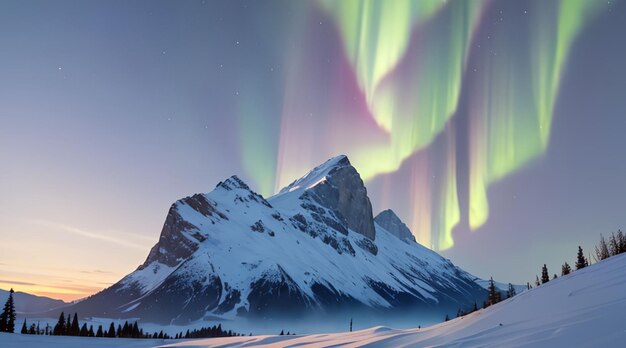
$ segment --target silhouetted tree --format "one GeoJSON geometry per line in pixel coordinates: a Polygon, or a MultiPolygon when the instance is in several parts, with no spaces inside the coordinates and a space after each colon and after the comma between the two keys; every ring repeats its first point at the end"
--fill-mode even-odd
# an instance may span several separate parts
{"type": "Polygon", "coordinates": [[[486,303],[487,306],[490,306],[500,301],[500,293],[495,284],[492,277],[491,277],[489,282],[488,289],[488,297],[486,303]]]}
{"type": "Polygon", "coordinates": [[[617,240],[619,247],[619,253],[626,253],[626,237],[624,233],[620,230],[618,230],[617,236],[617,240]]]}
{"type": "Polygon", "coordinates": [[[541,283],[544,284],[550,281],[548,270],[546,264],[544,264],[542,268],[542,272],[541,283]]]}
{"type": "Polygon", "coordinates": [[[444,320],[445,322],[446,320],[446,322],[450,320],[450,319],[447,313],[444,320]]]}
{"type": "Polygon", "coordinates": [[[571,268],[569,264],[566,261],[562,266],[562,272],[561,274],[562,276],[567,275],[571,272],[571,268]]]}
{"type": "Polygon", "coordinates": [[[64,312],[61,312],[57,324],[55,324],[52,335],[64,335],[66,331],[66,328],[64,312]]]}
{"type": "MultiPolygon", "coordinates": [[[[102,330],[102,325],[99,325],[95,337],[104,337],[103,328],[102,330]]],[[[85,330],[86,332],[86,327],[84,323],[83,328],[84,326],[85,330]]]]}
{"type": "Polygon", "coordinates": [[[70,335],[73,336],[78,336],[80,332],[80,329],[78,320],[77,313],[74,313],[74,315],[70,329],[70,335]]]}
{"type": "Polygon", "coordinates": [[[353,324],[352,318],[350,318],[349,331],[352,332],[353,324]]]}
{"type": "MultiPolygon", "coordinates": [[[[84,337],[86,337],[88,335],[88,331],[86,323],[83,323],[83,324],[79,332],[79,336],[84,337]]],[[[99,337],[101,337],[100,335],[99,337]]]]}
{"type": "Polygon", "coordinates": [[[0,315],[0,332],[14,333],[16,316],[15,310],[14,297],[13,299],[14,290],[11,288],[9,292],[9,296],[7,300],[4,305],[2,313],[0,315]]]}
{"type": "Polygon", "coordinates": [[[508,285],[507,297],[510,298],[516,295],[516,291],[514,287],[510,282],[508,285]]]}
{"type": "Polygon", "coordinates": [[[601,233],[599,243],[595,248],[596,257],[598,261],[604,260],[605,259],[611,256],[608,246],[605,239],[601,233]]]}
{"type": "Polygon", "coordinates": [[[577,260],[575,266],[577,270],[581,269],[587,266],[588,266],[588,260],[585,258],[582,247],[580,246],[578,247],[577,260]]]}
{"type": "Polygon", "coordinates": [[[21,331],[20,333],[23,334],[27,334],[28,332],[26,323],[26,319],[25,318],[22,326],[21,331]]]}
{"type": "Polygon", "coordinates": [[[95,335],[93,328],[93,327],[94,326],[90,325],[87,336],[90,337],[94,337],[95,335]]]}
{"type": "Polygon", "coordinates": [[[536,278],[535,285],[537,287],[541,285],[541,283],[538,276],[536,274],[536,278]]]}
{"type": "Polygon", "coordinates": [[[115,326],[113,322],[111,322],[108,332],[107,338],[108,337],[112,338],[116,337],[116,335],[115,326]]]}

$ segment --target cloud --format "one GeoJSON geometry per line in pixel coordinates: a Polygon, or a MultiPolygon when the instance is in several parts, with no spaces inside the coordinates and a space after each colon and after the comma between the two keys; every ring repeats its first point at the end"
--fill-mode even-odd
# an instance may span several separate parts
{"type": "Polygon", "coordinates": [[[96,269],[94,270],[84,270],[80,271],[81,273],[90,274],[113,274],[113,272],[96,269]]]}
{"type": "Polygon", "coordinates": [[[38,225],[47,226],[45,227],[53,228],[91,239],[98,240],[115,244],[125,247],[143,250],[144,252],[149,246],[134,243],[121,238],[117,238],[110,235],[88,231],[76,227],[50,221],[44,220],[34,220],[33,222],[38,225]]]}
{"type": "Polygon", "coordinates": [[[4,279],[0,279],[0,283],[4,283],[18,285],[33,286],[37,286],[38,284],[28,282],[16,281],[8,280],[4,279]]]}

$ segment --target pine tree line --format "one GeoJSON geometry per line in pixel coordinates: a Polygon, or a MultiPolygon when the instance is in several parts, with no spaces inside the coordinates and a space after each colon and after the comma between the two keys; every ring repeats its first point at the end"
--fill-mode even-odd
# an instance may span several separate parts
{"type": "Polygon", "coordinates": [[[241,334],[233,332],[232,330],[222,330],[221,324],[210,327],[203,327],[199,329],[187,330],[185,334],[182,332],[176,334],[175,338],[178,339],[201,338],[224,337],[242,336],[241,334]]]}
{"type": "MultiPolygon", "coordinates": [[[[516,295],[516,291],[514,286],[509,282],[507,289],[504,293],[498,289],[492,277],[490,277],[489,284],[487,288],[487,299],[483,303],[482,308],[486,308],[497,303],[502,301],[504,295],[506,299],[510,298],[516,295]]],[[[472,308],[466,310],[458,309],[456,317],[461,317],[476,311],[479,309],[477,303],[475,302],[472,308]]],[[[450,319],[448,314],[444,320],[444,321],[448,321],[450,319]]]]}
{"type": "MultiPolygon", "coordinates": [[[[594,249],[595,252],[594,259],[597,262],[622,253],[626,253],[626,235],[619,229],[617,233],[613,232],[607,241],[601,233],[599,242],[594,249]]],[[[578,249],[574,266],[576,271],[589,266],[589,258],[585,256],[582,247],[578,245],[578,249]]],[[[537,277],[534,285],[538,286],[546,283],[550,281],[549,272],[545,263],[542,268],[541,276],[541,280],[537,277]]],[[[574,271],[567,261],[561,267],[561,276],[567,275],[574,271]]],[[[527,284],[529,289],[533,287],[528,282],[527,284]]],[[[554,274],[552,279],[557,278],[557,274],[554,274]]]]}
{"type": "MultiPolygon", "coordinates": [[[[134,338],[157,339],[172,339],[173,337],[163,331],[151,333],[145,333],[136,321],[132,323],[125,321],[123,325],[118,324],[116,329],[115,323],[111,322],[108,329],[104,330],[100,324],[95,332],[92,324],[88,328],[86,322],[80,326],[77,313],[74,313],[73,317],[68,313],[67,318],[62,311],[55,326],[51,329],[47,324],[45,329],[40,329],[40,325],[32,323],[29,328],[26,318],[24,321],[21,330],[21,334],[49,335],[91,337],[114,338],[134,338]]],[[[176,335],[174,338],[200,338],[242,336],[230,330],[223,330],[220,325],[188,331],[184,336],[182,332],[176,335]]]]}
{"type": "Polygon", "coordinates": [[[622,231],[618,230],[617,234],[613,232],[610,237],[608,243],[601,233],[600,238],[599,244],[595,248],[595,256],[596,261],[600,261],[619,254],[626,252],[626,237],[622,231]]]}

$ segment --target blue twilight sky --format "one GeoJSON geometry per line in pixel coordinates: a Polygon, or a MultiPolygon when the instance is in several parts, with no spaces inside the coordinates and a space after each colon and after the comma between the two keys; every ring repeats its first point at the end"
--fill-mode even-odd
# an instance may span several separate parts
{"type": "Polygon", "coordinates": [[[157,240],[169,206],[180,197],[211,190],[216,183],[235,173],[266,196],[325,159],[345,152],[365,178],[375,214],[389,207],[395,210],[420,240],[474,275],[519,283],[531,282],[544,263],[556,274],[565,260],[572,264],[578,244],[589,251],[600,235],[626,227],[626,39],[626,4],[622,1],[600,1],[572,16],[580,0],[546,1],[477,1],[470,6],[457,0],[434,5],[430,13],[416,3],[407,5],[415,14],[404,27],[383,8],[368,14],[357,6],[340,10],[325,1],[1,1],[0,9],[0,286],[67,299],[79,298],[111,284],[139,265],[157,240]],[[474,171],[489,173],[490,164],[513,161],[495,154],[513,138],[515,154],[528,150],[528,157],[482,183],[488,199],[488,217],[480,226],[470,228],[474,171]],[[526,120],[538,118],[533,112],[553,102],[545,147],[530,145],[542,130],[526,127],[526,120]],[[535,76],[556,77],[558,88],[535,94],[535,76]],[[573,22],[568,41],[548,30],[573,22]],[[356,40],[349,29],[356,17],[362,40],[356,40]],[[389,128],[385,116],[414,133],[389,128]],[[427,115],[432,121],[426,132],[422,119],[427,115]],[[487,142],[483,153],[471,144],[487,142]],[[433,91],[450,91],[445,98],[433,91]],[[446,225],[457,211],[456,223],[446,225]],[[484,153],[486,162],[475,161],[484,153]]]}

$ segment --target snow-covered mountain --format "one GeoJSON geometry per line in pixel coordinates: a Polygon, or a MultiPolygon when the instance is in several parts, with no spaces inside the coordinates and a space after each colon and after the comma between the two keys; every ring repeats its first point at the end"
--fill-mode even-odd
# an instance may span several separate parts
{"type": "MultiPolygon", "coordinates": [[[[16,312],[20,314],[29,313],[40,313],[61,308],[70,304],[63,301],[42,296],[38,296],[18,291],[14,293],[14,299],[16,312]]],[[[9,294],[9,291],[0,289],[0,304],[4,304],[8,298],[9,294]]]]}
{"type": "Polygon", "coordinates": [[[342,313],[375,313],[380,316],[401,314],[430,313],[439,317],[482,303],[486,295],[485,289],[475,282],[475,278],[439,255],[417,243],[406,226],[390,209],[374,218],[366,189],[358,173],[345,156],[338,156],[325,162],[268,199],[254,192],[241,180],[235,176],[219,183],[213,191],[181,199],[171,206],[157,244],[153,247],[144,263],[113,286],[68,308],[85,316],[125,318],[129,317],[162,324],[184,324],[198,320],[215,320],[244,318],[263,321],[342,313]]]}

